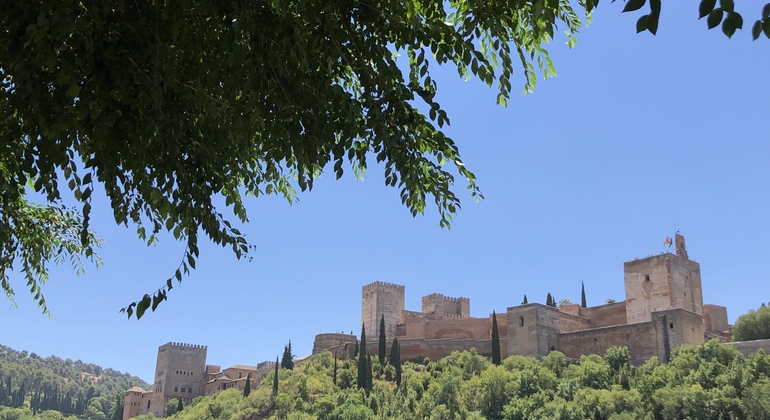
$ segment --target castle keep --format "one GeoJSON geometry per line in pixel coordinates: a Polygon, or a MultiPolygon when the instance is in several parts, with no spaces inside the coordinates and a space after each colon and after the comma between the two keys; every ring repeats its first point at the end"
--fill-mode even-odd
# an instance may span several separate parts
{"type": "MultiPolygon", "coordinates": [[[[677,233],[675,237],[676,253],[666,253],[626,262],[624,266],[625,301],[584,308],[576,304],[563,305],[557,308],[536,303],[508,307],[506,312],[497,314],[502,356],[515,355],[542,357],[552,350],[559,350],[569,357],[577,358],[585,354],[602,354],[611,346],[628,346],[633,363],[639,364],[653,356],[664,362],[670,359],[672,350],[682,344],[697,345],[710,338],[723,338],[728,327],[726,307],[702,304],[700,265],[688,257],[684,237],[677,233]]],[[[491,354],[491,315],[481,318],[470,317],[470,301],[466,298],[432,294],[422,298],[422,311],[404,310],[404,286],[382,282],[375,282],[362,287],[362,321],[367,333],[369,349],[375,345],[379,335],[380,319],[384,316],[386,336],[389,342],[397,336],[403,359],[419,357],[440,358],[454,351],[475,348],[482,354],[491,354]]],[[[340,334],[321,334],[316,339],[314,354],[326,349],[338,352],[338,357],[353,357],[350,349],[355,343],[355,336],[340,334]]]]}

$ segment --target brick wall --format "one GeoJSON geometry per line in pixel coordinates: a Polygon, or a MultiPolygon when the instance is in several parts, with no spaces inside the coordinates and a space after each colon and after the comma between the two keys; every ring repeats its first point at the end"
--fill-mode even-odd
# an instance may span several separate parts
{"type": "Polygon", "coordinates": [[[657,337],[652,322],[605,327],[587,330],[559,334],[557,349],[569,357],[577,358],[585,354],[604,354],[608,348],[615,346],[627,346],[631,355],[631,362],[637,365],[642,363],[651,357],[657,354],[657,337]]]}
{"type": "Polygon", "coordinates": [[[580,312],[580,316],[589,319],[591,328],[596,328],[610,326],[627,324],[626,302],[624,301],[607,304],[586,308],[581,308],[580,312]]]}
{"type": "Polygon", "coordinates": [[[354,357],[355,344],[358,338],[354,335],[337,333],[327,333],[325,334],[319,334],[315,336],[312,354],[318,354],[325,350],[328,350],[337,355],[337,359],[350,359],[354,357]]]}

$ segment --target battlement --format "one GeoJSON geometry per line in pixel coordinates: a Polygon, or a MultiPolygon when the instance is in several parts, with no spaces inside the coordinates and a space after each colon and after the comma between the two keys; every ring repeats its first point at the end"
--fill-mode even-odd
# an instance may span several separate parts
{"type": "Polygon", "coordinates": [[[380,290],[393,290],[399,292],[404,292],[405,286],[397,284],[379,281],[376,281],[369,284],[363,286],[363,292],[369,291],[380,290]]]}
{"type": "Polygon", "coordinates": [[[438,300],[442,300],[446,302],[458,303],[459,302],[468,301],[469,303],[469,298],[463,297],[451,297],[438,293],[434,293],[423,297],[423,300],[427,299],[438,300]]]}
{"type": "Polygon", "coordinates": [[[170,342],[166,344],[172,347],[181,348],[202,349],[207,349],[207,346],[203,345],[174,342],[170,342]]]}

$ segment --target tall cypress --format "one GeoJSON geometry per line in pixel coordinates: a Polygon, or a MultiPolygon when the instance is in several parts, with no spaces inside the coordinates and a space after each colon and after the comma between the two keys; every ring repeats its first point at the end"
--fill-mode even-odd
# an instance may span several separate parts
{"type": "Polygon", "coordinates": [[[581,305],[584,309],[585,308],[587,307],[586,296],[585,291],[584,282],[581,282],[581,305]]]}
{"type": "Polygon", "coordinates": [[[274,373],[273,388],[272,390],[273,396],[276,396],[278,392],[278,384],[279,366],[280,368],[278,356],[276,356],[275,371],[274,373]]]}
{"type": "Polygon", "coordinates": [[[501,361],[500,344],[498,329],[498,325],[496,319],[496,314],[493,310],[492,325],[492,334],[491,339],[492,343],[492,363],[495,365],[500,365],[501,361]]]}
{"type": "Polygon", "coordinates": [[[357,383],[359,388],[366,388],[367,380],[366,369],[367,365],[366,356],[367,354],[366,349],[366,345],[365,326],[362,324],[361,338],[360,341],[358,357],[358,368],[357,383]]]}
{"type": "Polygon", "coordinates": [[[246,383],[243,391],[243,395],[244,397],[248,397],[250,393],[251,389],[250,380],[250,374],[248,374],[247,377],[246,383]]]}
{"type": "Polygon", "coordinates": [[[178,400],[177,409],[177,413],[179,413],[183,411],[184,407],[182,400],[182,398],[179,398],[178,400]]]}
{"type": "Polygon", "coordinates": [[[373,371],[371,355],[367,355],[366,360],[367,361],[366,366],[367,364],[366,371],[366,390],[369,391],[372,389],[373,383],[373,371]]]}
{"type": "Polygon", "coordinates": [[[385,326],[384,313],[381,317],[379,328],[379,347],[378,358],[381,366],[385,366],[386,348],[386,343],[385,326]]]}
{"type": "Polygon", "coordinates": [[[547,293],[546,306],[552,306],[552,296],[549,291],[548,295],[547,293]]]}
{"type": "Polygon", "coordinates": [[[353,354],[354,356],[352,357],[357,357],[359,353],[359,342],[360,341],[356,340],[353,354]]]}
{"type": "Polygon", "coordinates": [[[396,375],[395,376],[397,387],[401,382],[401,377],[402,369],[401,365],[400,348],[397,338],[394,338],[391,347],[389,363],[394,366],[396,375]]]}
{"type": "Polygon", "coordinates": [[[283,356],[281,360],[281,367],[287,369],[292,370],[294,366],[293,357],[291,346],[291,341],[289,340],[288,346],[285,346],[283,356]]]}
{"type": "Polygon", "coordinates": [[[337,363],[337,359],[336,352],[335,350],[334,357],[333,376],[333,384],[336,385],[337,381],[337,368],[338,370],[337,363]]]}
{"type": "Polygon", "coordinates": [[[523,299],[522,304],[528,304],[528,300],[526,294],[525,294],[523,299]]]}

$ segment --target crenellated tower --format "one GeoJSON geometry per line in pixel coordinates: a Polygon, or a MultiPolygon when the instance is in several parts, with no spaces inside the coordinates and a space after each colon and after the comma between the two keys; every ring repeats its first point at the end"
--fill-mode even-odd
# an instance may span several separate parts
{"type": "Polygon", "coordinates": [[[451,297],[436,293],[422,297],[422,313],[429,314],[433,314],[443,318],[466,318],[470,317],[470,302],[468,298],[462,297],[451,297]]]}
{"type": "Polygon", "coordinates": [[[204,395],[204,387],[207,378],[205,369],[207,352],[207,346],[173,342],[169,342],[159,347],[155,374],[153,395],[147,411],[158,417],[165,417],[165,408],[168,401],[173,398],[181,399],[186,405],[197,396],[204,395]]]}
{"type": "Polygon", "coordinates": [[[368,341],[376,340],[379,335],[379,326],[381,317],[384,315],[386,336],[393,337],[396,335],[397,324],[404,324],[404,301],[405,289],[403,285],[400,285],[377,281],[363,286],[362,291],[362,323],[365,327],[368,341]]]}

